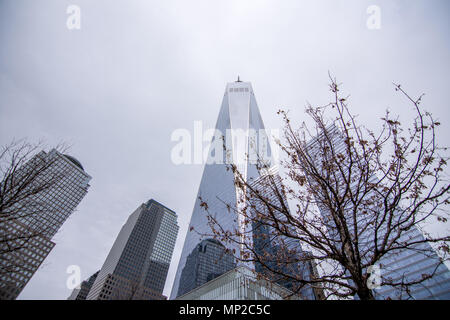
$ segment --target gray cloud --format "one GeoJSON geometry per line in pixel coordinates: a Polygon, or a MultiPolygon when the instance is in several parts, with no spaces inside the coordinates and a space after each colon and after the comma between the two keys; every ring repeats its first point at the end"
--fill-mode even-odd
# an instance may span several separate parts
{"type": "Polygon", "coordinates": [[[281,124],[276,112],[280,107],[289,108],[294,120],[305,121],[304,103],[322,104],[328,101],[327,74],[329,70],[343,83],[345,91],[351,94],[350,103],[360,122],[373,128],[388,106],[407,122],[412,114],[405,101],[394,92],[392,82],[402,83],[412,95],[427,94],[423,105],[442,121],[441,137],[449,136],[450,115],[447,111],[449,58],[449,5],[447,1],[360,1],[276,1],[266,0],[198,1],[120,1],[54,0],[28,1],[2,0],[0,4],[0,143],[4,144],[15,138],[45,139],[50,146],[62,140],[72,144],[71,154],[80,160],[88,173],[93,177],[89,193],[56,237],[56,247],[22,293],[20,299],[65,299],[71,293],[66,287],[66,267],[72,264],[80,265],[84,279],[100,268],[122,225],[137,206],[152,197],[178,212],[181,227],[164,294],[169,294],[202,173],[201,165],[175,166],[170,162],[171,132],[178,128],[192,129],[194,120],[204,120],[204,126],[214,126],[226,83],[240,75],[243,80],[252,82],[266,128],[278,128],[281,124]],[[71,3],[81,7],[81,30],[66,29],[66,9],[71,3]],[[367,7],[376,3],[381,9],[381,30],[366,29],[367,7]]]}

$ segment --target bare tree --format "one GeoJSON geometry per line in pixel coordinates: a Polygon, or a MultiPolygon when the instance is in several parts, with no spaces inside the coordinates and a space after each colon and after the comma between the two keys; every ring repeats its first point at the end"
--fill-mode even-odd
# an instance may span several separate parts
{"type": "MultiPolygon", "coordinates": [[[[57,213],[54,207],[46,202],[44,195],[59,188],[61,180],[69,173],[65,170],[55,170],[51,168],[59,157],[46,157],[42,151],[43,143],[33,144],[21,139],[21,141],[15,141],[1,148],[0,153],[0,209],[0,276],[20,271],[27,265],[24,260],[23,252],[38,245],[39,241],[44,238],[50,240],[49,234],[51,226],[55,224],[54,218],[57,213]]],[[[68,148],[62,144],[54,148],[60,152],[65,152],[68,148]]]]}
{"type": "Polygon", "coordinates": [[[437,222],[447,222],[448,212],[444,209],[449,203],[449,184],[444,172],[447,164],[446,149],[439,147],[436,141],[436,129],[440,124],[427,112],[423,111],[420,105],[423,95],[416,99],[409,96],[399,84],[394,87],[412,106],[415,116],[411,127],[404,126],[388,112],[382,120],[381,132],[377,133],[358,124],[348,108],[347,98],[342,95],[337,81],[330,76],[330,88],[333,98],[329,104],[319,107],[307,106],[306,112],[313,121],[313,127],[303,123],[295,130],[286,111],[278,111],[284,121],[284,140],[278,142],[285,156],[281,164],[287,176],[282,180],[278,174],[270,174],[267,163],[259,162],[258,169],[262,177],[256,181],[247,181],[234,164],[229,167],[235,173],[235,184],[242,192],[237,204],[227,204],[230,213],[241,221],[241,227],[230,230],[219,224],[215,218],[216,212],[201,198],[212,231],[210,236],[241,250],[234,250],[236,258],[245,263],[253,263],[259,267],[258,274],[278,282],[290,283],[294,294],[310,288],[322,293],[324,298],[352,298],[356,295],[361,299],[375,299],[373,290],[377,285],[395,288],[396,295],[383,298],[410,297],[412,288],[432,279],[447,257],[449,236],[440,237],[422,236],[420,225],[435,218],[437,222]],[[433,270],[415,277],[404,273],[399,276],[374,275],[374,265],[384,269],[388,261],[405,251],[413,251],[437,262],[433,270]],[[440,258],[430,244],[439,246],[440,258]],[[310,268],[307,276],[302,268],[310,268]]]}

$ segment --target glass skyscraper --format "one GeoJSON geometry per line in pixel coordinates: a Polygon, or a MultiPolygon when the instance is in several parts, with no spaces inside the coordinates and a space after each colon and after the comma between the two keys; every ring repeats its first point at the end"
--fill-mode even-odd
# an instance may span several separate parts
{"type": "Polygon", "coordinates": [[[227,84],[219,114],[214,135],[198,192],[192,215],[171,293],[171,299],[183,295],[208,281],[240,265],[237,261],[232,261],[228,252],[240,252],[237,244],[225,244],[204,236],[212,233],[207,217],[207,213],[202,205],[203,202],[207,204],[211,214],[216,220],[218,225],[226,231],[243,230],[240,220],[235,211],[229,208],[243,209],[240,200],[244,192],[235,185],[235,177],[228,165],[234,163],[244,180],[250,183],[259,178],[258,161],[270,166],[273,161],[269,141],[256,101],[252,86],[249,82],[238,81],[227,84]],[[204,261],[204,256],[209,255],[215,257],[204,261]]]}
{"type": "Polygon", "coordinates": [[[256,277],[253,271],[243,266],[227,271],[227,272],[187,293],[176,298],[176,300],[286,300],[303,300],[301,296],[294,294],[289,290],[284,287],[270,281],[256,277]]]}
{"type": "MultiPolygon", "coordinates": [[[[407,294],[404,287],[400,290],[400,286],[394,286],[384,285],[373,290],[374,295],[376,299],[450,299],[450,272],[447,266],[440,261],[438,256],[428,242],[413,245],[407,249],[397,249],[389,252],[380,259],[377,263],[380,269],[382,278],[396,282],[413,282],[421,279],[424,274],[434,275],[431,279],[409,286],[407,294]]],[[[359,246],[362,262],[366,263],[375,248],[373,227],[366,221],[367,217],[360,215],[357,219],[359,227],[368,226],[359,236],[359,246]]],[[[320,171],[321,163],[329,161],[323,153],[323,144],[327,143],[323,133],[309,141],[307,145],[308,153],[311,157],[310,161],[315,162],[320,171]]],[[[333,124],[325,129],[336,153],[346,154],[346,146],[343,135],[339,128],[333,124]]],[[[424,235],[417,225],[412,225],[410,229],[402,233],[395,243],[411,243],[424,240],[424,235]]],[[[319,205],[318,209],[325,220],[331,225],[335,225],[332,220],[328,218],[329,209],[319,205]]],[[[336,228],[329,228],[328,232],[330,239],[334,239],[337,243],[341,242],[336,228]]],[[[386,232],[386,223],[379,224],[378,239],[382,239],[386,232]]],[[[349,213],[349,221],[351,221],[352,208],[350,203],[346,208],[349,213]]],[[[398,216],[402,215],[402,209],[400,205],[395,209],[398,216]]],[[[356,189],[356,184],[352,184],[354,194],[364,192],[356,189]]],[[[369,182],[375,183],[378,179],[374,174],[369,182]]],[[[395,239],[396,230],[389,235],[389,239],[395,239]]],[[[373,200],[369,206],[375,207],[377,200],[373,200]]],[[[374,193],[366,195],[368,199],[374,193]]]]}
{"type": "MultiPolygon", "coordinates": [[[[301,285],[301,280],[309,280],[317,276],[314,266],[314,262],[307,257],[309,253],[304,251],[299,240],[294,238],[290,238],[275,230],[274,225],[275,221],[270,218],[266,220],[254,218],[259,216],[266,217],[270,217],[273,213],[281,223],[286,221],[286,215],[291,215],[289,208],[287,197],[283,192],[282,181],[276,166],[275,166],[261,172],[261,176],[254,181],[250,185],[253,190],[249,195],[250,205],[248,212],[252,222],[252,237],[253,247],[258,257],[258,261],[255,262],[255,271],[265,277],[297,294],[300,298],[310,300],[322,299],[322,291],[307,285],[301,285]],[[282,212],[273,208],[283,208],[285,204],[287,212],[282,212]],[[266,204],[268,203],[272,204],[271,213],[266,204]],[[305,257],[302,261],[298,261],[300,257],[305,257]]],[[[290,234],[295,235],[296,231],[290,222],[283,225],[290,230],[290,234]]]]}
{"type": "MultiPolygon", "coordinates": [[[[44,186],[39,192],[24,197],[9,208],[3,208],[2,216],[0,220],[0,235],[2,239],[0,247],[0,299],[15,299],[20,293],[55,245],[51,240],[66,220],[70,216],[86,194],[88,190],[91,177],[86,173],[80,162],[71,156],[63,154],[54,149],[49,152],[42,151],[34,156],[18,170],[14,179],[21,182],[32,177],[32,182],[23,189],[44,186]],[[8,211],[16,212],[9,216],[8,211]]],[[[16,197],[21,197],[21,192],[16,190],[16,197]]],[[[7,193],[3,195],[6,199],[11,194],[7,193]]],[[[2,190],[7,190],[4,185],[2,190]]]]}
{"type": "Polygon", "coordinates": [[[72,293],[68,300],[86,300],[88,294],[92,286],[98,275],[99,271],[98,271],[92,275],[86,280],[81,283],[79,288],[75,288],[72,293]]]}
{"type": "MultiPolygon", "coordinates": [[[[256,133],[253,137],[254,141],[259,147],[258,152],[268,154],[270,150],[262,121],[251,84],[247,82],[236,81],[227,84],[216,125],[216,132],[212,140],[211,147],[204,170],[183,248],[171,293],[171,299],[185,293],[187,289],[192,289],[202,283],[202,279],[208,278],[208,274],[197,273],[193,275],[194,279],[184,276],[195,262],[191,261],[196,255],[199,245],[203,240],[200,234],[211,234],[211,230],[208,224],[207,215],[201,204],[199,197],[208,204],[220,225],[225,229],[232,230],[239,226],[235,214],[227,208],[227,204],[236,205],[239,194],[234,184],[235,180],[233,172],[227,169],[227,164],[235,164],[246,179],[257,177],[258,173],[255,166],[248,162],[249,146],[252,142],[249,137],[249,131],[256,133]]],[[[218,253],[225,244],[221,244],[214,249],[216,255],[224,257],[215,263],[223,265],[219,270],[223,273],[234,268],[236,264],[230,263],[225,253],[218,253]]],[[[230,250],[239,248],[229,248],[230,250]]]]}
{"type": "Polygon", "coordinates": [[[176,213],[152,199],[137,208],[130,216],[123,226],[108,255],[87,297],[88,300],[160,300],[167,299],[162,294],[178,232],[177,217],[176,213]]]}
{"type": "Polygon", "coordinates": [[[207,239],[200,242],[187,258],[185,266],[183,269],[180,280],[179,294],[182,295],[210,281],[228,271],[236,266],[233,255],[225,252],[223,244],[216,240],[212,239],[207,239]]]}

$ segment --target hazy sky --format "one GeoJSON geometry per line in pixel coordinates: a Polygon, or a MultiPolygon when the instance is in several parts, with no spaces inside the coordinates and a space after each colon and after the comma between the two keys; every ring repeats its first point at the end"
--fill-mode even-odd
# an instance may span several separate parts
{"type": "Polygon", "coordinates": [[[152,197],[178,213],[180,230],[164,293],[169,295],[201,177],[203,165],[174,165],[169,154],[176,143],[170,141],[171,133],[178,128],[193,130],[194,121],[203,121],[204,127],[215,126],[226,83],[240,78],[252,83],[266,129],[277,129],[282,122],[275,112],[281,107],[291,110],[291,116],[297,121],[303,120],[306,103],[323,104],[329,101],[328,70],[337,77],[350,97],[351,110],[359,116],[359,121],[372,128],[379,126],[386,107],[407,123],[413,110],[393,88],[392,82],[399,82],[413,97],[426,92],[423,106],[443,123],[439,131],[442,144],[448,143],[450,116],[448,112],[450,64],[450,2],[446,0],[327,1],[309,0],[200,0],[121,1],[99,0],[0,0],[0,146],[15,138],[44,139],[50,147],[62,140],[72,145],[70,154],[78,159],[92,177],[90,191],[54,239],[56,246],[18,298],[23,299],[65,299],[72,293],[66,286],[68,265],[80,265],[83,280],[100,269],[120,229],[128,217],[141,204],[152,197]],[[69,30],[66,25],[68,5],[77,5],[81,10],[81,29],[69,30]],[[381,15],[381,29],[370,30],[367,26],[369,5],[378,5],[381,15]]]}

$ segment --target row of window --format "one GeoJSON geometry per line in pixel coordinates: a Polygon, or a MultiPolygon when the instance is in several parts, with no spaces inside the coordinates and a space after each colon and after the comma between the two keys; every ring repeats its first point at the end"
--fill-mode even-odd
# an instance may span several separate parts
{"type": "Polygon", "coordinates": [[[230,87],[229,92],[249,92],[249,88],[247,87],[242,87],[240,88],[231,88],[230,87]]]}

